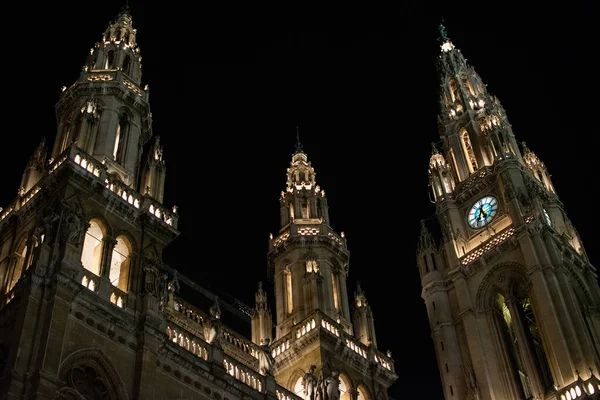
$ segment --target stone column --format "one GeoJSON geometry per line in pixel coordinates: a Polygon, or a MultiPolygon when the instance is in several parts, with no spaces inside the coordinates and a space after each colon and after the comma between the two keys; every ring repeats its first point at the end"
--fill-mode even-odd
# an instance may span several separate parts
{"type": "Polygon", "coordinates": [[[110,271],[110,265],[112,256],[112,252],[117,242],[115,239],[109,236],[105,236],[103,239],[102,250],[101,262],[100,269],[100,282],[98,292],[98,294],[107,299],[110,299],[110,293],[112,289],[109,277],[110,271]]]}

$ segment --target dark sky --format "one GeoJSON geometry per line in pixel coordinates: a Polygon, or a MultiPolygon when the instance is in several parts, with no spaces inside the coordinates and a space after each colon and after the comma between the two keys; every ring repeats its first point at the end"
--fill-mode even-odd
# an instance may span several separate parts
{"type": "MultiPolygon", "coordinates": [[[[443,398],[414,256],[420,219],[433,216],[434,208],[429,199],[427,169],[432,141],[439,141],[436,122],[439,84],[434,62],[440,50],[437,27],[443,16],[450,38],[502,102],[518,141],[525,141],[548,167],[558,194],[582,238],[593,264],[600,264],[592,229],[599,219],[594,201],[598,196],[598,69],[595,60],[600,44],[591,20],[592,9],[570,2],[555,8],[529,9],[496,2],[406,3],[399,5],[334,6],[296,2],[262,3],[131,1],[133,18],[143,59],[143,84],[149,84],[155,134],[161,135],[167,167],[165,205],[179,205],[181,236],[165,251],[165,262],[209,288],[226,291],[252,306],[258,280],[266,280],[267,238],[279,230],[279,192],[285,188],[286,170],[293,154],[297,124],[304,148],[317,173],[317,183],[327,192],[333,229],[346,233],[351,257],[348,287],[351,295],[359,279],[374,310],[379,349],[392,351],[399,379],[389,393],[399,399],[414,393],[428,399],[443,398]]],[[[4,28],[1,68],[4,92],[0,207],[14,199],[28,157],[43,136],[53,143],[56,125],[54,109],[61,87],[75,81],[89,51],[124,2],[119,1],[89,2],[67,0],[34,5],[26,2],[4,6],[5,19],[15,24],[4,28]]]]}

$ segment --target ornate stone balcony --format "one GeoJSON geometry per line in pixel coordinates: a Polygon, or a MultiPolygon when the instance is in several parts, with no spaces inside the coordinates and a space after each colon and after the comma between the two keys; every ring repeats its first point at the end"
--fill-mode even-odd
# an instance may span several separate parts
{"type": "Polygon", "coordinates": [[[288,228],[276,237],[272,238],[269,242],[269,249],[271,250],[284,244],[289,243],[295,240],[307,240],[311,238],[324,238],[327,240],[331,241],[334,246],[338,246],[346,249],[347,245],[346,240],[343,234],[340,236],[328,225],[317,219],[313,219],[309,220],[297,220],[288,226],[288,228]]]}

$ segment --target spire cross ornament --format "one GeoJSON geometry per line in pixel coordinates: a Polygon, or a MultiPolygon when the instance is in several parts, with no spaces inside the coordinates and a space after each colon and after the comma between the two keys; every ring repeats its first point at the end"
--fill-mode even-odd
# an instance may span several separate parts
{"type": "Polygon", "coordinates": [[[449,40],[445,26],[442,24],[445,22],[443,16],[440,24],[439,25],[440,37],[443,42],[444,40],[444,42],[449,40]]]}
{"type": "Polygon", "coordinates": [[[298,125],[296,126],[297,130],[297,135],[296,152],[301,152],[302,150],[302,145],[299,138],[299,127],[298,125]]]}

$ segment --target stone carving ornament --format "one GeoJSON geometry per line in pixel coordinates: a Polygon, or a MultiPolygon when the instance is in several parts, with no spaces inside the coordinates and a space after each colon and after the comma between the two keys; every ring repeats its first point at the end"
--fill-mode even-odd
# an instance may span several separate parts
{"type": "Polygon", "coordinates": [[[304,374],[302,382],[304,389],[305,396],[305,400],[316,400],[317,384],[317,376],[315,375],[316,367],[315,365],[310,365],[308,372],[304,374]]]}
{"type": "Polygon", "coordinates": [[[269,345],[270,343],[270,338],[265,338],[260,346],[260,351],[258,356],[259,364],[259,373],[265,375],[274,376],[274,372],[275,360],[273,356],[272,357],[272,352],[269,345]]]}

